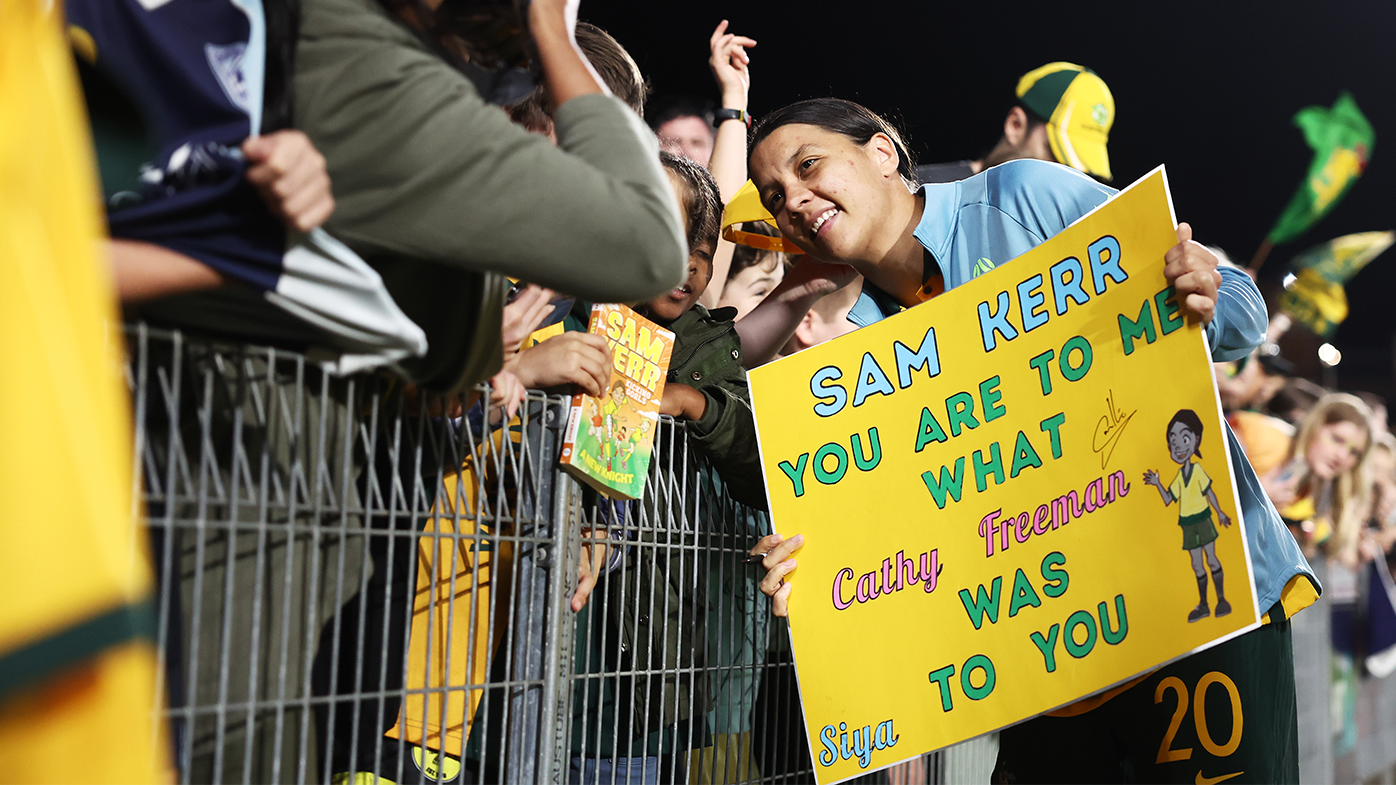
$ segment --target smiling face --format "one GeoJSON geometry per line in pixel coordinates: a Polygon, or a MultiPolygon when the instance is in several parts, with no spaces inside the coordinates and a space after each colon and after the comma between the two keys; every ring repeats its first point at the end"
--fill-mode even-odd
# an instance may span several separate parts
{"type": "Polygon", "coordinates": [[[1171,458],[1180,465],[1186,463],[1190,456],[1194,454],[1198,446],[1198,440],[1196,434],[1184,423],[1176,422],[1169,428],[1168,441],[1171,458]]]}
{"type": "Polygon", "coordinates": [[[1362,458],[1367,446],[1367,433],[1360,425],[1349,421],[1337,421],[1325,425],[1316,430],[1305,453],[1305,459],[1315,475],[1325,480],[1330,480],[1352,470],[1362,458]]]}
{"type": "Polygon", "coordinates": [[[895,200],[911,198],[897,170],[899,160],[894,143],[884,134],[875,134],[862,146],[845,136],[809,124],[789,124],[775,129],[754,148],[750,160],[750,174],[767,209],[773,214],[782,233],[804,252],[822,261],[849,264],[859,268],[860,263],[877,262],[901,237],[903,226],[887,225],[895,200]]]}

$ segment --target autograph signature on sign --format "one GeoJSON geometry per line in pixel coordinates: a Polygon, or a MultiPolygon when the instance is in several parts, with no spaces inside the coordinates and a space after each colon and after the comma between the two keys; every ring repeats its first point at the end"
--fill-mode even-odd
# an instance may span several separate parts
{"type": "Polygon", "coordinates": [[[1113,389],[1106,398],[1107,413],[1098,420],[1093,436],[1092,446],[1095,453],[1101,456],[1101,469],[1105,468],[1124,430],[1137,410],[1126,412],[1115,404],[1113,389]]]}

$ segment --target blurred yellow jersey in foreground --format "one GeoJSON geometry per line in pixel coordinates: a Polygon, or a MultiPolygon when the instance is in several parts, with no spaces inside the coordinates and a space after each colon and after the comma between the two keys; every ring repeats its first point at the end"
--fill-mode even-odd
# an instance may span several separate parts
{"type": "Polygon", "coordinates": [[[171,780],[169,745],[156,714],[157,681],[150,609],[152,583],[143,534],[134,519],[130,416],[120,373],[120,333],[116,331],[114,290],[98,246],[103,230],[91,149],[70,54],[62,32],[61,5],[49,0],[0,1],[0,370],[0,622],[0,776],[7,782],[159,782],[171,780]]]}

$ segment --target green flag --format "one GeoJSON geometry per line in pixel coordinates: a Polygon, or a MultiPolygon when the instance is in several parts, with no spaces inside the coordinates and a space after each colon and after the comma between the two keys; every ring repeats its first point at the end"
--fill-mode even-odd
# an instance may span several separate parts
{"type": "Polygon", "coordinates": [[[1343,284],[1396,241],[1396,231],[1374,231],[1347,235],[1309,249],[1291,262],[1294,278],[1287,281],[1281,300],[1281,309],[1323,338],[1330,337],[1349,312],[1343,284]]]}
{"type": "Polygon", "coordinates": [[[1305,141],[1315,152],[1306,178],[1267,236],[1267,241],[1275,245],[1293,240],[1313,225],[1336,204],[1366,168],[1374,146],[1374,131],[1350,94],[1344,90],[1331,109],[1315,106],[1305,107],[1292,120],[1303,132],[1305,141]]]}

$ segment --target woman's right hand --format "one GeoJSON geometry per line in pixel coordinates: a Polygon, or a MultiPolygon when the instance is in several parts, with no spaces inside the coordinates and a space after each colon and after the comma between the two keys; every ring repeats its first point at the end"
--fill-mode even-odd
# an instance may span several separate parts
{"type": "Polygon", "coordinates": [[[785,577],[799,565],[791,555],[805,543],[802,535],[797,535],[785,540],[778,533],[763,537],[749,553],[754,556],[763,555],[761,564],[768,571],[759,584],[760,591],[772,599],[772,614],[779,617],[786,617],[788,613],[788,600],[792,586],[785,581],[785,577]]]}

